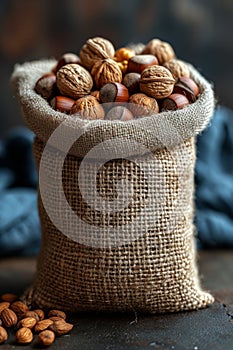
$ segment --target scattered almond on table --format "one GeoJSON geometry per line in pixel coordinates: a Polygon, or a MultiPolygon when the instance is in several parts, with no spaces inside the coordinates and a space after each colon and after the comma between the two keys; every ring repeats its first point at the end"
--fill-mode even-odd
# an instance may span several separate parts
{"type": "Polygon", "coordinates": [[[9,329],[15,331],[16,342],[19,344],[29,344],[36,338],[37,343],[44,346],[48,346],[54,343],[56,337],[64,335],[68,333],[73,329],[73,325],[65,321],[67,317],[66,313],[61,310],[50,310],[47,314],[44,310],[38,309],[32,310],[14,294],[7,293],[2,295],[0,298],[0,344],[4,343],[8,340],[9,334],[9,329]]]}

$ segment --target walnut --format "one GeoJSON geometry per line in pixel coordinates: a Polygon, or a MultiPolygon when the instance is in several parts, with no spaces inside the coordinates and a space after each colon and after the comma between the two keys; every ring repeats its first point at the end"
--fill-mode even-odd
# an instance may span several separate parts
{"type": "Polygon", "coordinates": [[[166,62],[172,60],[175,56],[174,50],[170,44],[166,42],[164,42],[158,39],[152,39],[146,46],[142,52],[142,54],[152,54],[156,56],[159,62],[159,64],[163,65],[166,62]]]}
{"type": "Polygon", "coordinates": [[[188,66],[182,61],[177,59],[173,59],[165,63],[164,64],[163,66],[168,69],[172,74],[173,76],[176,80],[181,77],[185,77],[189,78],[190,76],[190,72],[188,66]]]}
{"type": "Polygon", "coordinates": [[[146,95],[142,93],[138,93],[134,94],[130,97],[129,102],[130,109],[133,114],[135,118],[143,116],[147,116],[155,114],[159,112],[159,107],[157,101],[153,98],[146,95]]]}
{"type": "Polygon", "coordinates": [[[118,65],[114,60],[109,58],[110,59],[105,59],[101,61],[100,60],[96,62],[92,68],[91,73],[94,79],[97,88],[100,88],[107,83],[113,82],[117,82],[121,83],[122,79],[122,74],[121,70],[118,65]]]}
{"type": "Polygon", "coordinates": [[[77,99],[84,96],[89,94],[91,90],[93,85],[93,81],[91,76],[89,72],[84,68],[78,64],[68,64],[63,66],[58,70],[57,75],[57,86],[61,94],[70,98],[77,99]]]}
{"type": "Polygon", "coordinates": [[[170,95],[172,92],[174,87],[175,81],[170,71],[166,68],[162,66],[156,65],[155,66],[151,66],[147,68],[142,72],[140,82],[140,90],[144,93],[151,97],[153,97],[157,99],[161,99],[166,97],[170,95]]]}
{"type": "Polygon", "coordinates": [[[78,114],[80,118],[85,119],[93,120],[98,119],[104,119],[105,112],[104,111],[103,107],[102,107],[94,96],[88,95],[88,96],[78,99],[74,104],[71,109],[70,114],[78,114]]]}
{"type": "Polygon", "coordinates": [[[96,62],[96,61],[101,60],[108,58],[113,58],[114,56],[115,51],[114,47],[110,41],[101,37],[97,37],[89,39],[88,39],[81,49],[79,55],[81,59],[82,65],[88,69],[91,69],[92,67],[96,62]]]}

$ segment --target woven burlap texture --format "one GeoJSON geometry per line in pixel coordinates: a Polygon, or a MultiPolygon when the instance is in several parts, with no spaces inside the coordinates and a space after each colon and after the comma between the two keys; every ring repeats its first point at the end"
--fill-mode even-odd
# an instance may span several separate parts
{"type": "MultiPolygon", "coordinates": [[[[37,271],[33,285],[25,295],[26,301],[43,308],[60,308],[71,311],[105,310],[110,311],[170,312],[196,309],[205,307],[213,302],[213,296],[201,289],[197,270],[193,220],[194,167],[195,163],[195,136],[207,126],[213,113],[214,99],[211,85],[190,65],[191,74],[200,86],[201,94],[197,102],[179,111],[162,113],[130,122],[86,121],[75,118],[70,127],[85,131],[81,141],[76,142],[65,159],[62,176],[64,193],[72,211],[84,222],[88,223],[86,231],[81,231],[83,226],[75,226],[73,240],[55,226],[47,212],[39,191],[38,205],[42,229],[42,244],[37,265],[37,271]],[[143,143],[149,151],[149,155],[137,155],[130,142],[128,153],[134,156],[133,160],[113,159],[99,169],[96,160],[89,161],[85,171],[88,179],[88,173],[98,173],[98,191],[104,199],[112,199],[116,197],[116,186],[119,179],[124,178],[132,183],[133,193],[132,199],[125,209],[111,213],[96,210],[86,203],[82,196],[78,184],[78,173],[85,153],[103,141],[118,137],[143,143]],[[103,248],[99,242],[104,242],[103,248]],[[117,238],[113,233],[117,232],[117,238]]],[[[38,77],[50,70],[55,62],[50,60],[28,63],[16,67],[12,79],[26,123],[35,132],[34,155],[39,168],[45,145],[50,135],[63,121],[71,117],[55,111],[39,96],[34,92],[34,85],[38,77]]],[[[56,176],[47,182],[47,192],[54,204],[52,209],[62,218],[69,217],[69,213],[65,211],[61,203],[61,194],[57,190],[56,184],[59,180],[56,176]]],[[[47,151],[47,159],[45,171],[49,180],[64,154],[58,149],[51,147],[47,151]]],[[[90,184],[84,180],[82,184],[84,191],[88,192],[90,184]]],[[[107,152],[104,145],[100,156],[107,152]]]]}

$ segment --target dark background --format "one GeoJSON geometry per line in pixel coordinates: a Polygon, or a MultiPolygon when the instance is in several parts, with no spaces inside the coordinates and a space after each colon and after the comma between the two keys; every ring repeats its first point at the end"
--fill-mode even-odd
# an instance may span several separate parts
{"type": "Polygon", "coordinates": [[[112,40],[116,48],[125,45],[130,42],[146,42],[155,37],[168,41],[174,46],[177,56],[182,59],[190,62],[200,70],[214,85],[216,96],[220,104],[233,108],[232,90],[233,86],[233,0],[227,0],[104,0],[68,0],[64,1],[54,0],[0,0],[0,102],[1,106],[0,137],[4,135],[12,126],[24,124],[16,102],[13,98],[13,92],[9,82],[14,64],[46,57],[58,57],[63,53],[68,51],[77,52],[88,37],[103,36],[112,40]]]}

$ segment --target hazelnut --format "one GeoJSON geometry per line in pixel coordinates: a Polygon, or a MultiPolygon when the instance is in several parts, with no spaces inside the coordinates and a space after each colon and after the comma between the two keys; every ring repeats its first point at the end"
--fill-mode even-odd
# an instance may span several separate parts
{"type": "Polygon", "coordinates": [[[18,343],[23,344],[27,344],[32,342],[33,338],[33,334],[31,330],[29,328],[23,327],[24,328],[20,328],[17,332],[16,335],[16,339],[18,343]]]}
{"type": "Polygon", "coordinates": [[[105,119],[110,120],[117,120],[126,121],[134,119],[133,115],[129,109],[123,106],[116,106],[109,110],[109,111],[107,114],[105,119]]]}
{"type": "Polygon", "coordinates": [[[100,93],[100,100],[102,103],[117,102],[127,102],[129,98],[129,94],[128,90],[123,84],[115,82],[106,84],[101,88],[100,93]]]}
{"type": "Polygon", "coordinates": [[[190,89],[196,97],[198,96],[199,92],[199,88],[195,81],[193,79],[186,77],[180,77],[177,83],[181,84],[186,87],[190,89]]]}
{"type": "Polygon", "coordinates": [[[57,89],[56,84],[56,78],[55,74],[51,73],[47,73],[38,79],[35,85],[35,91],[41,96],[45,99],[48,100],[52,98],[56,93],[57,89]]]}
{"type": "Polygon", "coordinates": [[[192,103],[196,101],[196,96],[194,92],[194,91],[197,92],[194,84],[194,90],[191,87],[190,89],[190,83],[185,83],[182,78],[180,78],[175,85],[173,91],[173,93],[176,93],[181,94],[187,97],[188,100],[192,103]]]}
{"type": "Polygon", "coordinates": [[[146,55],[136,55],[130,58],[128,62],[128,67],[127,71],[129,72],[133,72],[140,73],[146,68],[153,65],[157,65],[158,63],[158,62],[157,58],[153,55],[149,55],[144,54],[146,55]]]}
{"type": "Polygon", "coordinates": [[[142,72],[140,82],[140,90],[144,93],[151,97],[153,97],[157,99],[161,99],[166,97],[170,95],[172,93],[175,82],[175,80],[172,75],[170,71],[166,68],[162,66],[156,65],[147,68],[142,72]]]}
{"type": "Polygon", "coordinates": [[[66,113],[69,113],[75,101],[75,100],[72,99],[64,96],[55,96],[50,102],[51,107],[55,110],[66,113]]]}
{"type": "Polygon", "coordinates": [[[83,67],[78,64],[73,63],[65,65],[59,69],[56,76],[57,78],[57,86],[61,94],[68,97],[75,99],[82,97],[89,94],[93,86],[93,81],[91,76],[89,72],[83,67]]]}
{"type": "Polygon", "coordinates": [[[108,58],[113,58],[114,56],[115,50],[113,44],[108,40],[104,38],[100,37],[95,37],[87,40],[87,41],[83,46],[80,51],[79,55],[81,59],[82,65],[88,69],[91,69],[94,64],[99,60],[102,60],[108,58]]]}
{"type": "Polygon", "coordinates": [[[44,346],[50,346],[55,340],[55,333],[53,331],[49,330],[45,330],[40,333],[39,334],[37,339],[38,343],[44,346]]]}
{"type": "Polygon", "coordinates": [[[178,78],[182,76],[184,77],[188,77],[190,76],[190,72],[188,67],[183,61],[175,59],[165,62],[163,66],[169,70],[172,74],[175,79],[177,80],[178,78]]]}
{"type": "Polygon", "coordinates": [[[0,344],[4,343],[8,338],[8,334],[6,330],[4,330],[6,329],[0,326],[0,344]]]}
{"type": "Polygon", "coordinates": [[[65,320],[61,319],[60,320],[54,321],[52,325],[49,326],[49,329],[53,331],[57,336],[63,335],[68,333],[72,330],[73,326],[72,324],[66,322],[65,320]]]}
{"type": "Polygon", "coordinates": [[[149,97],[146,95],[142,93],[138,93],[132,95],[129,100],[129,104],[131,112],[133,113],[134,117],[149,116],[155,114],[159,112],[159,107],[157,101],[153,98],[149,97]]]}
{"type": "Polygon", "coordinates": [[[130,95],[135,93],[139,91],[139,82],[141,75],[139,73],[131,72],[132,73],[127,73],[124,77],[123,81],[123,85],[125,85],[128,90],[130,95]]]}
{"type": "Polygon", "coordinates": [[[102,107],[94,96],[89,95],[89,96],[84,97],[77,100],[73,105],[71,109],[70,114],[78,114],[80,118],[85,119],[95,120],[96,119],[104,119],[105,112],[104,111],[103,107],[102,107]]]}
{"type": "Polygon", "coordinates": [[[166,62],[172,60],[175,56],[174,50],[170,44],[166,42],[164,42],[158,39],[152,39],[145,47],[143,51],[141,52],[144,54],[151,54],[156,56],[158,60],[160,65],[162,65],[166,62]]]}
{"type": "Polygon", "coordinates": [[[94,79],[97,88],[101,88],[104,85],[111,82],[121,82],[122,80],[122,74],[121,70],[118,65],[114,60],[110,59],[105,59],[101,61],[100,60],[95,63],[92,68],[91,73],[94,79]]]}
{"type": "Polygon", "coordinates": [[[189,101],[186,96],[183,96],[185,95],[174,93],[176,94],[172,94],[168,97],[163,100],[162,105],[162,111],[173,110],[181,109],[186,106],[189,105],[189,101]]]}
{"type": "Polygon", "coordinates": [[[80,64],[81,64],[81,60],[80,60],[79,56],[73,53],[64,53],[59,59],[56,65],[52,70],[55,75],[59,69],[63,66],[67,64],[73,63],[80,64]]]}

